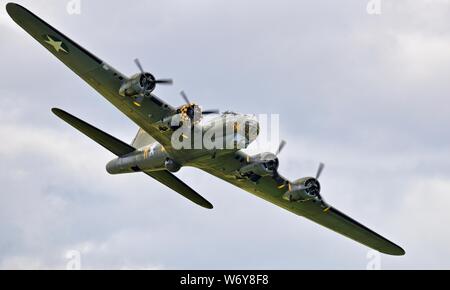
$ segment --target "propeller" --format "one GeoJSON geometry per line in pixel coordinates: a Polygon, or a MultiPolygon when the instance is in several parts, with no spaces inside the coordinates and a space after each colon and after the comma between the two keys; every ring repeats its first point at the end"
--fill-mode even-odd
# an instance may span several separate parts
{"type": "Polygon", "coordinates": [[[325,166],[325,164],[324,163],[320,163],[317,171],[315,179],[316,178],[318,180],[321,174],[322,173],[325,166]]]}
{"type": "Polygon", "coordinates": [[[280,143],[278,148],[275,154],[277,156],[279,155],[286,145],[288,143],[284,140],[283,139],[280,143]]]}
{"type": "MultiPolygon", "coordinates": [[[[187,95],[184,91],[181,91],[180,94],[188,107],[189,105],[190,107],[194,105],[189,99],[187,95]]],[[[213,109],[209,110],[202,110],[201,113],[202,115],[219,114],[220,112],[220,110],[216,109],[213,109]]]]}
{"type": "MultiPolygon", "coordinates": [[[[325,164],[321,162],[319,165],[318,170],[317,169],[315,180],[316,178],[317,182],[322,173],[324,169],[325,165],[325,164]]],[[[327,212],[331,207],[326,203],[322,196],[321,197],[319,192],[319,195],[323,209],[323,212],[327,212]]]]}
{"type": "MultiPolygon", "coordinates": [[[[325,164],[321,162],[319,164],[319,168],[317,168],[316,177],[317,182],[319,182],[319,178],[321,174],[322,176],[323,169],[325,168],[325,164]]],[[[328,205],[320,194],[320,191],[318,194],[323,208],[324,208],[323,212],[327,212],[330,208],[330,206],[328,205]]],[[[311,185],[306,188],[310,188],[311,187],[313,183],[311,183],[311,185]]]]}
{"type": "Polygon", "coordinates": [[[136,65],[143,75],[144,73],[145,75],[145,72],[139,60],[139,59],[136,58],[134,61],[136,65]]]}
{"type": "Polygon", "coordinates": [[[210,110],[202,111],[203,116],[204,115],[209,115],[220,114],[220,111],[216,109],[212,109],[214,110],[210,110]]]}
{"type": "Polygon", "coordinates": [[[220,110],[216,109],[210,109],[212,110],[208,110],[202,111],[203,116],[204,115],[215,114],[220,114],[220,110]]]}
{"type": "Polygon", "coordinates": [[[186,104],[189,104],[187,105],[191,104],[191,103],[189,99],[184,91],[181,91],[180,94],[184,100],[186,104]]]}
{"type": "MultiPolygon", "coordinates": [[[[283,197],[283,198],[293,202],[291,192],[293,191],[304,190],[310,195],[315,197],[311,198],[302,200],[308,200],[313,199],[313,201],[319,201],[321,206],[324,213],[328,212],[332,207],[324,200],[320,194],[320,184],[318,180],[322,173],[324,169],[325,165],[324,163],[320,163],[316,173],[315,178],[306,178],[305,184],[289,184],[289,189],[283,197]]],[[[301,198],[298,199],[301,200],[301,198]]]]}
{"type": "MultiPolygon", "coordinates": [[[[325,165],[322,163],[320,163],[317,171],[316,174],[315,181],[316,179],[317,183],[320,176],[323,171],[325,165]]],[[[307,185],[300,185],[296,186],[296,189],[301,190],[309,189],[314,186],[315,186],[314,183],[311,183],[307,185]]]]}
{"type": "Polygon", "coordinates": [[[153,82],[156,84],[162,84],[171,85],[173,84],[173,80],[171,79],[158,79],[153,82]]]}
{"type": "MultiPolygon", "coordinates": [[[[286,145],[287,144],[285,140],[282,140],[279,145],[277,150],[275,154],[275,160],[274,158],[276,165],[276,169],[274,172],[273,179],[276,181],[278,189],[279,188],[281,188],[287,185],[286,181],[279,175],[278,170],[279,163],[278,156],[286,145]]],[[[271,152],[270,155],[272,155],[273,156],[271,152]]]]}
{"type": "Polygon", "coordinates": [[[157,84],[166,84],[170,85],[173,84],[173,80],[169,79],[155,79],[155,78],[152,74],[148,73],[145,72],[142,65],[141,66],[141,62],[136,58],[134,61],[136,65],[140,71],[142,75],[145,80],[144,85],[143,85],[145,90],[148,90],[152,88],[157,84]]]}

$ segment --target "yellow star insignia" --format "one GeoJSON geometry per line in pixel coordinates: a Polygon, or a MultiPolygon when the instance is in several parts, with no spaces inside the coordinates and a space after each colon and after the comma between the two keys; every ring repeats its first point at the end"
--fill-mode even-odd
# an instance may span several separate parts
{"type": "Polygon", "coordinates": [[[66,53],[68,53],[68,51],[61,45],[63,45],[62,41],[57,41],[53,39],[49,36],[47,34],[47,39],[45,42],[52,46],[55,50],[57,52],[62,51],[66,53]]]}

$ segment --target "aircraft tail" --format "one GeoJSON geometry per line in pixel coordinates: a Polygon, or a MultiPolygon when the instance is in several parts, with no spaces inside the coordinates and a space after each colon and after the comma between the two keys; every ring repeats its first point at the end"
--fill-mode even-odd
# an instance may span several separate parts
{"type": "Polygon", "coordinates": [[[111,152],[120,157],[126,155],[135,151],[135,148],[108,134],[100,130],[78,118],[62,110],[57,108],[53,108],[52,112],[60,118],[96,142],[111,152]]]}
{"type": "MultiPolygon", "coordinates": [[[[60,109],[54,108],[51,111],[60,118],[111,152],[120,157],[131,153],[135,151],[135,147],[131,146],[112,136],[76,117],[60,109]]],[[[209,209],[213,208],[212,204],[174,175],[166,170],[160,170],[162,171],[144,172],[144,173],[182,195],[182,196],[201,206],[209,209]]],[[[133,144],[137,144],[146,140],[144,134],[139,131],[137,137],[133,142],[133,144]]]]}
{"type": "Polygon", "coordinates": [[[141,128],[140,127],[136,135],[131,144],[134,148],[141,148],[147,146],[156,142],[156,141],[154,138],[141,128]]]}

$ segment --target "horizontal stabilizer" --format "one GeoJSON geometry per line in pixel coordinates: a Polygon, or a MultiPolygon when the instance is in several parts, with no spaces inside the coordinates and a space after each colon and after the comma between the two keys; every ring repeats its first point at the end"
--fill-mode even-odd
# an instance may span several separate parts
{"type": "Polygon", "coordinates": [[[163,170],[165,171],[143,172],[145,173],[153,178],[158,181],[169,187],[185,197],[195,203],[203,207],[208,209],[212,209],[213,205],[205,199],[199,194],[170,172],[163,170]]]}
{"type": "MultiPolygon", "coordinates": [[[[54,108],[51,111],[60,118],[111,152],[118,156],[123,156],[135,151],[135,148],[110,135],[74,116],[60,109],[54,108]]],[[[164,171],[147,172],[143,172],[156,180],[172,189],[193,202],[201,206],[209,209],[213,208],[212,204],[205,199],[199,194],[170,172],[163,170],[164,171]]]]}
{"type": "Polygon", "coordinates": [[[135,151],[135,148],[108,134],[102,131],[78,118],[62,110],[57,108],[53,108],[52,112],[60,118],[84,134],[108,150],[118,156],[122,156],[126,155],[135,151]]]}

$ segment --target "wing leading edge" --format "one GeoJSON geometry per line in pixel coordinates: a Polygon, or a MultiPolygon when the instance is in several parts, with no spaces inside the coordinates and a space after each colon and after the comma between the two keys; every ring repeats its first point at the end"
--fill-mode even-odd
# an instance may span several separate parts
{"type": "MultiPolygon", "coordinates": [[[[246,191],[263,199],[295,214],[306,218],[366,246],[386,254],[393,255],[404,255],[405,251],[399,246],[348,216],[333,207],[323,208],[320,203],[311,200],[302,202],[290,202],[282,198],[286,191],[288,186],[279,186],[279,183],[270,176],[265,176],[260,179],[256,183],[248,179],[236,179],[233,172],[239,168],[240,164],[232,154],[221,156],[211,161],[201,169],[238,187],[246,191]],[[223,171],[224,164],[228,166],[227,171],[223,171]]],[[[286,185],[289,181],[285,178],[280,176],[286,185]]]]}

